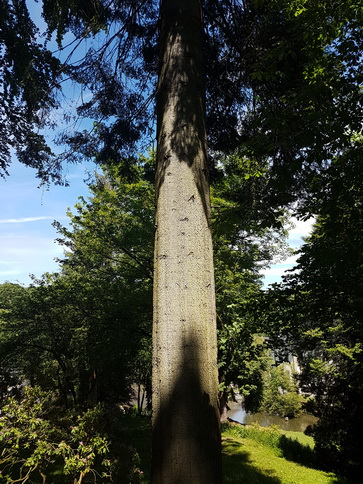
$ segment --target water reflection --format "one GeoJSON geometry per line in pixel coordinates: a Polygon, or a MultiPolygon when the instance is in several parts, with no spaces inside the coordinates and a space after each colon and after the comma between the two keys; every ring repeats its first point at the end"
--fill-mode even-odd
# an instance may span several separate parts
{"type": "Polygon", "coordinates": [[[276,425],[285,430],[303,432],[308,425],[314,424],[317,420],[317,418],[311,415],[304,414],[299,417],[286,420],[280,417],[272,416],[262,412],[253,414],[247,413],[243,408],[239,402],[227,402],[230,409],[227,413],[228,417],[243,424],[251,424],[257,422],[260,426],[267,427],[272,425],[276,425]]]}

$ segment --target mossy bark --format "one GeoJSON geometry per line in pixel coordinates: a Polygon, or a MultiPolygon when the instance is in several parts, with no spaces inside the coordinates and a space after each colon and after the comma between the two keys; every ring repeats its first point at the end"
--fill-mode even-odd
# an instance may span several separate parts
{"type": "Polygon", "coordinates": [[[157,104],[158,126],[157,204],[155,250],[153,352],[153,484],[212,484],[221,482],[216,329],[213,258],[210,225],[210,209],[205,127],[203,53],[201,6],[199,0],[162,0],[160,8],[160,32],[161,60],[157,104]]]}

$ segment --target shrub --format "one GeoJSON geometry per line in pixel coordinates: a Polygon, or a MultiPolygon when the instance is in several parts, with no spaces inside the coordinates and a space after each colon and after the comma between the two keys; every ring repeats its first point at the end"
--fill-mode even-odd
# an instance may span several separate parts
{"type": "Polygon", "coordinates": [[[138,456],[133,448],[119,442],[115,445],[109,438],[105,424],[107,420],[106,410],[99,405],[78,415],[67,413],[61,408],[55,406],[51,393],[42,391],[38,388],[26,387],[24,393],[24,397],[20,402],[10,397],[1,410],[0,425],[0,482],[5,483],[46,482],[48,477],[53,484],[57,479],[57,475],[61,474],[64,478],[61,482],[76,482],[80,484],[87,481],[91,478],[92,482],[110,482],[115,475],[118,482],[139,482],[138,456]]]}

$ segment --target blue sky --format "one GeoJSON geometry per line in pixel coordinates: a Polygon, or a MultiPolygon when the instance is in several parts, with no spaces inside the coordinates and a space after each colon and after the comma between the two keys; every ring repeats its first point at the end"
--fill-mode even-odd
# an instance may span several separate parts
{"type": "Polygon", "coordinates": [[[66,210],[74,206],[79,196],[87,196],[88,190],[84,180],[87,176],[84,166],[78,165],[69,165],[65,170],[70,187],[51,186],[48,190],[44,188],[37,188],[40,181],[35,178],[35,170],[25,167],[14,160],[10,169],[10,176],[0,180],[0,283],[7,281],[29,284],[31,280],[28,274],[34,274],[38,277],[45,272],[55,272],[59,266],[53,259],[63,255],[63,249],[53,241],[57,236],[57,231],[52,227],[52,223],[55,219],[63,224],[67,223],[66,210]]]}
{"type": "MultiPolygon", "coordinates": [[[[59,268],[54,259],[63,255],[63,250],[54,240],[57,236],[57,231],[51,226],[54,220],[67,224],[66,212],[68,208],[73,208],[79,196],[87,196],[88,192],[87,186],[84,180],[87,176],[85,167],[80,165],[67,165],[64,169],[65,178],[70,182],[70,187],[51,186],[48,190],[44,188],[37,188],[40,182],[35,177],[35,170],[24,166],[14,160],[9,168],[10,176],[0,180],[0,283],[7,281],[29,284],[31,280],[29,273],[39,277],[45,272],[54,272],[59,268]]],[[[41,17],[41,4],[33,0],[26,0],[31,16],[39,28],[44,32],[45,24],[41,17]]],[[[68,84],[66,86],[68,98],[61,101],[75,106],[79,101],[79,90],[68,84]]],[[[60,117],[61,123],[57,133],[49,132],[44,132],[55,153],[60,151],[52,145],[52,138],[64,127],[64,120],[60,117]]],[[[48,44],[48,48],[58,49],[53,39],[48,44]]],[[[51,114],[55,119],[61,115],[55,112],[51,114]]],[[[67,56],[67,51],[58,54],[67,56]]],[[[89,164],[88,169],[95,169],[89,164]]]]}
{"type": "MultiPolygon", "coordinates": [[[[6,281],[19,282],[26,285],[32,282],[29,273],[39,277],[45,272],[56,272],[59,266],[54,259],[63,255],[63,249],[54,240],[58,234],[51,224],[55,219],[66,226],[68,220],[66,214],[68,208],[73,208],[79,196],[87,197],[88,189],[84,180],[88,177],[84,165],[70,165],[65,168],[66,177],[70,183],[69,187],[52,186],[48,189],[38,187],[38,181],[35,177],[35,170],[26,167],[14,161],[10,169],[10,176],[5,179],[0,179],[0,284],[6,281]]],[[[283,262],[275,265],[270,269],[264,272],[266,284],[279,281],[285,270],[291,268],[297,257],[290,257],[283,262]]],[[[295,222],[295,228],[290,231],[289,243],[291,247],[295,248],[301,245],[302,241],[301,237],[307,235],[313,222],[307,222],[295,222]]],[[[94,165],[88,165],[87,170],[94,170],[94,165]]]]}

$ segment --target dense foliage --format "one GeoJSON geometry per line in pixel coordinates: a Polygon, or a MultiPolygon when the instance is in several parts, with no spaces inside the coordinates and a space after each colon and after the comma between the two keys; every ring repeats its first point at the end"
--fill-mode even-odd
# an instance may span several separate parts
{"type": "Polygon", "coordinates": [[[363,327],[362,320],[362,179],[361,157],[350,154],[333,161],[325,180],[325,187],[318,202],[319,213],[313,232],[301,250],[295,271],[285,278],[285,283],[270,290],[267,320],[269,329],[279,343],[289,344],[299,356],[304,368],[301,383],[315,396],[311,409],[319,418],[318,424],[312,429],[317,448],[325,460],[332,461],[340,469],[349,469],[353,474],[361,472],[360,438],[363,429],[362,412],[363,371],[362,348],[363,327]]]}
{"type": "Polygon", "coordinates": [[[212,185],[212,214],[216,285],[217,317],[219,356],[219,369],[221,396],[221,408],[227,398],[234,398],[234,392],[230,385],[234,384],[244,396],[244,407],[250,411],[256,411],[259,407],[262,397],[263,373],[268,363],[265,340],[258,335],[261,329],[255,314],[262,283],[261,270],[280,258],[284,258],[289,253],[285,244],[286,233],[283,228],[286,221],[282,214],[279,218],[272,207],[264,205],[264,200],[259,197],[268,182],[267,172],[236,152],[234,155],[224,158],[220,174],[212,185]]]}
{"type": "MultiPolygon", "coordinates": [[[[205,30],[207,135],[211,149],[224,151],[240,147],[252,158],[263,164],[269,159],[271,175],[265,195],[273,205],[307,201],[312,184],[334,156],[357,150],[355,133],[362,131],[362,62],[362,6],[360,1],[294,0],[246,0],[234,2],[215,0],[204,0],[203,5],[205,30]]],[[[88,5],[81,0],[52,2],[45,0],[41,4],[44,21],[44,38],[31,20],[25,2],[2,2],[0,43],[3,47],[3,115],[5,131],[1,137],[4,148],[3,170],[8,160],[8,143],[17,147],[23,161],[38,167],[40,176],[47,178],[49,168],[59,171],[59,166],[47,163],[52,159],[36,129],[52,119],[40,115],[39,108],[45,109],[56,105],[54,93],[62,88],[57,82],[63,76],[75,82],[83,93],[72,112],[64,113],[70,129],[64,129],[60,138],[72,147],[65,158],[82,161],[86,156],[102,163],[123,165],[127,169],[135,160],[133,148],[142,140],[149,143],[154,133],[154,106],[158,69],[158,2],[151,0],[95,1],[88,5]],[[93,122],[81,125],[80,131],[75,131],[72,120],[83,118],[93,122]],[[51,53],[54,39],[58,44],[58,52],[51,53]]]]}

